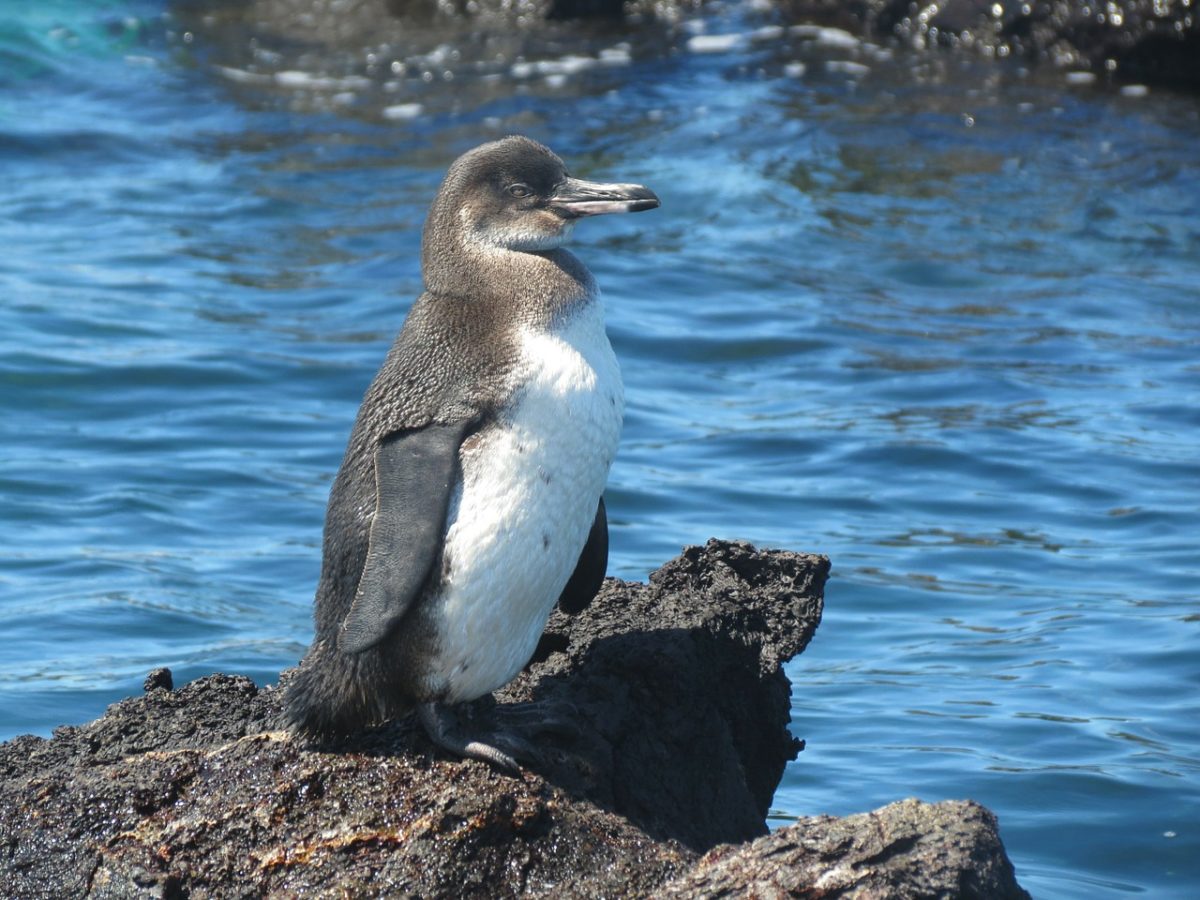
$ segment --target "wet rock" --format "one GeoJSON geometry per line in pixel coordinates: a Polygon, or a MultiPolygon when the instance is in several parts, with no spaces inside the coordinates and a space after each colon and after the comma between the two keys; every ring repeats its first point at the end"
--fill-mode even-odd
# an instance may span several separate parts
{"type": "MultiPolygon", "coordinates": [[[[296,72],[315,72],[305,83],[310,86],[340,81],[351,84],[369,74],[351,64],[363,56],[400,55],[415,75],[422,70],[438,75],[460,55],[459,67],[470,73],[498,57],[508,62],[490,74],[510,73],[518,60],[539,59],[561,48],[564,36],[577,47],[586,46],[598,26],[594,19],[625,20],[617,25],[622,41],[648,44],[642,52],[651,53],[679,40],[674,23],[704,8],[700,0],[357,0],[205,0],[175,0],[172,11],[189,33],[199,34],[219,65],[233,68],[241,79],[261,87],[272,82],[270,59],[283,60],[286,87],[296,72]],[[563,31],[543,28],[548,20],[575,22],[563,31]],[[474,59],[470,47],[485,47],[486,52],[474,59]],[[335,47],[346,54],[339,67],[335,47]],[[355,79],[344,81],[351,69],[355,79]]],[[[998,59],[1012,58],[1083,71],[1120,83],[1137,83],[1200,90],[1200,13],[1194,0],[944,0],[922,4],[912,0],[772,0],[786,23],[831,25],[870,39],[924,51],[952,49],[998,59]]]]}
{"type": "Polygon", "coordinates": [[[1088,72],[1121,82],[1164,85],[1200,91],[1200,17],[1192,0],[1030,0],[944,0],[938,3],[920,3],[892,0],[778,0],[790,19],[836,26],[876,40],[892,40],[917,49],[954,48],[997,58],[1020,58],[1088,72]]]}
{"type": "MultiPolygon", "coordinates": [[[[548,699],[577,709],[578,733],[546,740],[543,764],[517,778],[441,754],[406,720],[347,738],[339,746],[307,747],[278,730],[280,691],[237,676],[213,675],[172,690],[166,669],[150,674],[145,695],[116,703],[95,723],[58,729],[51,740],[23,736],[0,748],[0,896],[237,896],[339,894],[458,896],[691,894],[722,884],[789,885],[793,867],[831,886],[852,859],[864,885],[903,878],[915,885],[984,883],[995,872],[1012,874],[989,814],[975,806],[897,804],[877,814],[869,828],[850,819],[811,819],[766,837],[765,814],[784,767],[802,745],[787,732],[790,686],[779,667],[807,645],[819,622],[828,561],[821,557],[755,549],[744,543],[714,541],[688,549],[641,585],[609,580],[594,603],[574,618],[555,613],[532,664],[496,698],[502,704],[548,699]]],[[[471,713],[486,719],[497,701],[475,703],[471,713]]]]}

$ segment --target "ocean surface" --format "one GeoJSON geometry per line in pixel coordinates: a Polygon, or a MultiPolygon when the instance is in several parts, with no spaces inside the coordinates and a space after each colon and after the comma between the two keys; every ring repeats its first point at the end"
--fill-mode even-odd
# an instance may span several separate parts
{"type": "Polygon", "coordinates": [[[269,683],[307,647],[325,499],[360,398],[420,286],[419,225],[451,159],[481,141],[516,131],[549,142],[583,178],[645,182],[663,198],[658,212],[583,222],[573,244],[602,284],[629,398],[623,441],[608,487],[613,576],[640,580],[684,546],[718,536],[830,555],[826,616],[809,650],[791,663],[794,732],[809,742],[777,791],[772,825],[806,814],[860,812],[906,796],[976,799],[995,810],[1021,883],[1038,898],[1195,897],[1200,888],[1200,108],[1197,97],[1109,86],[1013,63],[905,53],[784,18],[761,4],[711,4],[670,21],[513,27],[512,20],[380,15],[381,3],[54,1],[0,6],[0,739],[93,719],[164,664],[179,682],[220,670],[269,683]]]}

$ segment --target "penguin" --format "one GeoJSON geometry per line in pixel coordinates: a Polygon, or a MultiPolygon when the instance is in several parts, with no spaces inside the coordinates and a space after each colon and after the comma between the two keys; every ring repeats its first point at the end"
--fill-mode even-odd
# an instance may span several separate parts
{"type": "Polygon", "coordinates": [[[573,178],[552,150],[526,137],[512,136],[476,147],[452,163],[431,205],[423,231],[421,263],[425,290],[414,303],[361,404],[328,500],[323,538],[323,561],[314,602],[315,638],[285,687],[284,710],[290,731],[303,738],[328,739],[414,712],[434,744],[457,756],[481,759],[509,771],[538,756],[529,740],[504,730],[471,735],[455,715],[455,707],[489,694],[514,679],[531,657],[556,602],[570,613],[586,607],[600,587],[608,560],[607,518],[602,494],[621,430],[624,400],[620,369],[605,331],[603,302],[591,272],[563,246],[579,219],[601,214],[645,211],[661,205],[653,191],[639,184],[601,184],[573,178]]]}

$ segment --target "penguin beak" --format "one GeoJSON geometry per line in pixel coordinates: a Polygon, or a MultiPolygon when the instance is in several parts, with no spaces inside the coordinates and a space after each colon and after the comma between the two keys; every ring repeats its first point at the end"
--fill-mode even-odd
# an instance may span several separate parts
{"type": "Polygon", "coordinates": [[[558,184],[553,195],[547,202],[548,207],[570,218],[612,213],[638,212],[659,207],[661,202],[654,192],[644,186],[635,184],[612,184],[596,183],[568,177],[558,184]]]}

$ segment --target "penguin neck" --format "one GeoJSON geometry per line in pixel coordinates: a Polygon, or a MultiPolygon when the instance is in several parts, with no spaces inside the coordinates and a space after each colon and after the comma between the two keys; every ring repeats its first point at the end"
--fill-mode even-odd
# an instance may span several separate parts
{"type": "Polygon", "coordinates": [[[598,295],[594,277],[579,259],[562,247],[530,252],[510,249],[490,243],[460,229],[450,232],[435,228],[426,230],[422,251],[422,267],[426,290],[432,294],[456,298],[462,301],[501,304],[513,317],[531,324],[545,327],[592,301],[598,295]]]}

